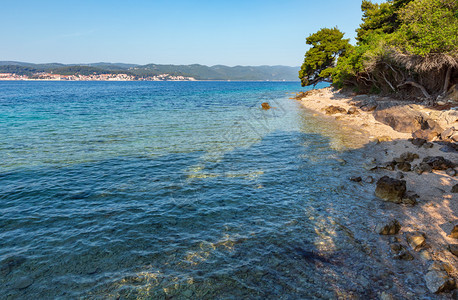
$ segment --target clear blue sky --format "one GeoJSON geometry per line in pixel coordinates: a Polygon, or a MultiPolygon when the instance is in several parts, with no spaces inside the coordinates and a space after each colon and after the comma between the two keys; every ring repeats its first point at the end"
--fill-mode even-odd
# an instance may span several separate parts
{"type": "Polygon", "coordinates": [[[354,38],[356,29],[361,21],[360,0],[237,0],[223,1],[197,0],[193,1],[175,0],[145,0],[49,1],[0,0],[2,14],[0,30],[0,60],[13,60],[39,63],[50,62],[73,63],[108,62],[178,64],[198,63],[208,65],[222,64],[229,65],[284,65],[297,66],[301,64],[306,50],[305,37],[321,28],[337,26],[350,38],[354,38]]]}

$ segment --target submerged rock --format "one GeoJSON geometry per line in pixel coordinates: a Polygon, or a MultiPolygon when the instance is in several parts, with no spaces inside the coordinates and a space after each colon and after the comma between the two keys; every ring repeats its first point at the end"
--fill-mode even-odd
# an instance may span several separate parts
{"type": "Polygon", "coordinates": [[[399,157],[402,162],[412,162],[414,160],[419,158],[419,155],[416,153],[408,152],[404,152],[406,153],[401,154],[401,156],[399,157]]]}
{"type": "Polygon", "coordinates": [[[424,233],[420,232],[408,232],[410,233],[406,233],[406,239],[408,243],[413,250],[418,251],[426,244],[426,236],[424,233]]]}
{"type": "Polygon", "coordinates": [[[367,176],[369,177],[366,177],[364,181],[367,183],[372,184],[374,182],[374,178],[371,176],[367,176]]]}
{"type": "Polygon", "coordinates": [[[411,191],[407,191],[403,197],[402,199],[402,203],[405,204],[410,205],[414,205],[418,202],[417,201],[416,199],[419,198],[419,195],[411,191]]]}
{"type": "Polygon", "coordinates": [[[454,163],[449,160],[448,160],[441,156],[428,156],[423,159],[423,163],[425,163],[429,165],[433,170],[446,170],[450,168],[454,168],[454,163]]]}
{"type": "Polygon", "coordinates": [[[409,261],[414,259],[413,255],[407,250],[406,250],[404,246],[397,241],[393,241],[390,243],[390,247],[393,254],[393,258],[396,259],[409,261]]]}
{"type": "Polygon", "coordinates": [[[262,108],[262,109],[267,110],[271,108],[269,104],[270,103],[265,102],[261,104],[262,108]]]}
{"type": "Polygon", "coordinates": [[[391,171],[394,171],[395,167],[397,163],[394,161],[389,161],[391,162],[386,162],[380,165],[379,168],[384,169],[391,171]]]}
{"type": "Polygon", "coordinates": [[[399,170],[404,172],[408,172],[411,171],[411,164],[408,162],[401,162],[397,164],[398,171],[399,170]]]}
{"type": "Polygon", "coordinates": [[[359,182],[363,181],[362,180],[362,178],[358,176],[359,177],[353,176],[349,178],[350,181],[359,182]]]}
{"type": "Polygon", "coordinates": [[[438,293],[453,290],[456,286],[454,279],[450,277],[441,264],[437,262],[433,262],[433,263],[428,269],[428,271],[425,276],[425,280],[427,288],[433,293],[438,293]]]}
{"type": "Polygon", "coordinates": [[[418,174],[420,175],[424,173],[428,173],[432,172],[432,170],[431,166],[426,163],[423,163],[423,162],[418,165],[414,166],[413,170],[418,174]]]}
{"type": "Polygon", "coordinates": [[[401,225],[395,218],[387,223],[383,223],[377,224],[376,229],[375,229],[378,234],[385,235],[393,235],[398,233],[401,228],[401,225]]]}
{"type": "Polygon", "coordinates": [[[375,191],[375,195],[380,198],[384,200],[396,203],[401,203],[402,199],[406,192],[406,181],[402,180],[398,180],[387,176],[384,176],[377,181],[377,186],[375,191]]]}
{"type": "Polygon", "coordinates": [[[26,258],[22,256],[10,256],[2,261],[0,265],[0,271],[3,276],[5,276],[9,274],[15,267],[18,267],[23,264],[26,260],[26,258]]]}
{"type": "Polygon", "coordinates": [[[13,288],[23,290],[21,289],[25,289],[32,285],[34,281],[29,277],[22,277],[20,278],[14,282],[13,287],[13,288]]]}

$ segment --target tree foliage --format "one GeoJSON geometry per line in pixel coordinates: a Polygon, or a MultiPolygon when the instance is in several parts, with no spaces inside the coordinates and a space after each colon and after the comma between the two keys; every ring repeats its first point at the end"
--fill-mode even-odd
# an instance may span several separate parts
{"type": "Polygon", "coordinates": [[[334,67],[328,68],[325,74],[322,69],[310,64],[307,74],[324,74],[331,77],[334,85],[338,87],[347,87],[352,86],[363,92],[378,92],[394,94],[401,97],[408,96],[419,96],[427,98],[432,101],[445,93],[450,84],[457,83],[458,55],[458,2],[454,0],[389,0],[383,3],[377,4],[367,0],[363,0],[361,7],[363,14],[362,23],[357,30],[357,44],[353,46],[347,46],[334,67]]]}
{"type": "Polygon", "coordinates": [[[316,85],[319,82],[328,80],[332,74],[332,70],[335,66],[336,61],[339,56],[344,55],[350,46],[349,39],[343,39],[344,34],[338,29],[336,27],[332,28],[324,28],[306,38],[306,44],[312,46],[306,53],[299,75],[302,86],[316,85]]]}

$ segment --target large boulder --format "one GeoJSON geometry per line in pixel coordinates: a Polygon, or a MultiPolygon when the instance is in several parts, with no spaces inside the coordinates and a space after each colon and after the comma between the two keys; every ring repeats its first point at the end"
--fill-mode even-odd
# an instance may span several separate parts
{"type": "Polygon", "coordinates": [[[390,126],[395,130],[400,132],[411,133],[422,129],[422,125],[427,116],[422,113],[412,109],[407,106],[395,106],[384,109],[374,111],[374,116],[376,120],[380,122],[390,126]]]}
{"type": "Polygon", "coordinates": [[[387,201],[398,203],[402,203],[403,198],[406,192],[406,181],[402,180],[398,180],[387,176],[384,176],[378,180],[375,192],[376,196],[387,201]]]}

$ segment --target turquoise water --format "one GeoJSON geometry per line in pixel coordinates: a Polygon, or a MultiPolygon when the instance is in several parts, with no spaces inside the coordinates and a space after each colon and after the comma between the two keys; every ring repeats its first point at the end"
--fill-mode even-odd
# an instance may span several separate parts
{"type": "Polygon", "coordinates": [[[351,166],[343,167],[340,158],[352,161],[350,148],[358,143],[347,130],[302,108],[288,93],[301,90],[298,83],[252,82],[0,82],[0,293],[6,298],[15,298],[164,299],[264,299],[331,298],[348,295],[371,297],[380,290],[378,283],[386,267],[367,255],[367,247],[361,244],[347,226],[358,226],[359,233],[369,232],[364,224],[365,212],[348,214],[370,205],[369,199],[355,194],[355,187],[348,187],[347,173],[351,166]],[[261,102],[269,102],[273,108],[267,111],[260,109],[261,102]]]}

